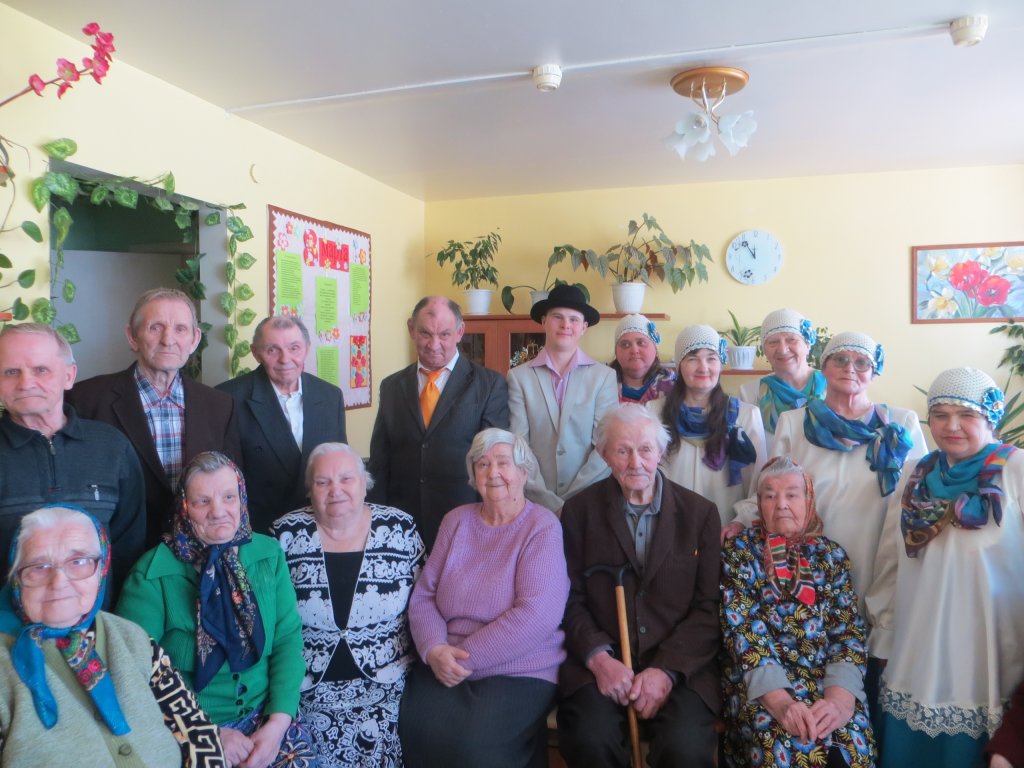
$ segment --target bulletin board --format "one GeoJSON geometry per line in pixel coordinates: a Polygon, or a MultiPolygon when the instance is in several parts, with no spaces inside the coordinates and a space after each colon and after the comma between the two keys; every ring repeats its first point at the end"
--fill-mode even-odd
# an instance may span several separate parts
{"type": "Polygon", "coordinates": [[[371,403],[370,327],[371,239],[369,234],[268,205],[270,314],[298,316],[310,331],[311,341],[305,370],[342,389],[347,408],[369,407],[371,403]]]}

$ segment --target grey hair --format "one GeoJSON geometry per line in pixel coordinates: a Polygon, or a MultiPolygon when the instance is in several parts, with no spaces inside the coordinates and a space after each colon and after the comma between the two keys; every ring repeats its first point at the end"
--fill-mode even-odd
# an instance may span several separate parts
{"type": "Polygon", "coordinates": [[[458,327],[464,324],[464,319],[460,305],[452,299],[441,296],[425,296],[418,301],[413,310],[410,321],[415,323],[421,311],[425,310],[430,304],[440,301],[445,303],[454,316],[458,327]]]}
{"type": "Polygon", "coordinates": [[[268,328],[278,330],[284,330],[297,327],[300,331],[307,347],[311,345],[311,340],[309,332],[302,320],[297,317],[289,315],[278,315],[265,318],[255,327],[252,344],[253,347],[260,347],[262,343],[262,336],[264,328],[268,328]]]}
{"type": "Polygon", "coordinates": [[[475,481],[475,465],[494,445],[505,444],[512,446],[513,463],[516,467],[524,471],[528,475],[534,470],[537,465],[536,459],[528,443],[522,436],[500,428],[488,428],[476,433],[466,457],[466,467],[469,487],[478,490],[475,481]]]}
{"type": "Polygon", "coordinates": [[[598,452],[602,454],[610,438],[610,433],[616,424],[628,425],[646,424],[652,431],[660,451],[664,453],[670,441],[670,437],[665,426],[655,414],[643,406],[635,403],[623,403],[609,410],[599,422],[595,431],[595,445],[598,452]]]}
{"type": "Polygon", "coordinates": [[[197,474],[208,474],[213,473],[224,467],[230,467],[237,475],[239,472],[238,467],[228,456],[216,451],[208,451],[196,455],[185,467],[181,475],[178,487],[187,493],[188,485],[197,474]]]}
{"type": "Polygon", "coordinates": [[[7,325],[0,331],[0,340],[8,335],[29,334],[49,337],[54,340],[58,348],[58,354],[66,365],[75,365],[73,350],[67,340],[57,331],[49,325],[33,322],[7,325]]]}
{"type": "Polygon", "coordinates": [[[313,469],[314,461],[321,456],[332,453],[344,453],[355,459],[367,491],[371,490],[374,485],[374,480],[366,468],[364,460],[355,449],[346,443],[334,442],[326,442],[318,445],[310,452],[305,471],[305,483],[307,491],[311,490],[313,483],[313,469]]]}
{"type": "Polygon", "coordinates": [[[138,331],[141,324],[140,313],[150,303],[160,300],[171,300],[183,302],[189,309],[191,314],[193,329],[198,328],[198,319],[195,305],[190,297],[183,292],[174,288],[159,287],[144,292],[137,300],[130,314],[129,325],[133,335],[138,331]]]}
{"type": "Polygon", "coordinates": [[[789,455],[783,455],[770,460],[762,469],[758,477],[756,485],[756,496],[760,496],[764,483],[767,479],[791,475],[800,475],[803,481],[805,493],[807,490],[806,470],[789,455]]]}
{"type": "Polygon", "coordinates": [[[94,543],[97,556],[100,550],[100,542],[93,521],[82,511],[65,507],[54,506],[41,508],[26,515],[20,521],[17,543],[13,559],[9,571],[9,577],[15,573],[22,563],[24,544],[36,533],[43,530],[50,530],[66,526],[80,526],[90,532],[91,541],[94,543]]]}

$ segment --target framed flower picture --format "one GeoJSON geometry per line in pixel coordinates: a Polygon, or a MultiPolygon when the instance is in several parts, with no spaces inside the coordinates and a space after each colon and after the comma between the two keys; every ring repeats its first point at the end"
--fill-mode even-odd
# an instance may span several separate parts
{"type": "Polygon", "coordinates": [[[1024,320],[1024,242],[913,246],[911,263],[912,301],[911,322],[916,323],[981,322],[1002,322],[1008,319],[1024,320]]]}

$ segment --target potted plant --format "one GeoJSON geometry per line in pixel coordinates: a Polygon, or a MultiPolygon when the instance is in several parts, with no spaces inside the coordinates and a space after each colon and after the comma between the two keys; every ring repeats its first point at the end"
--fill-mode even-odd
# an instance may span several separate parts
{"type": "MultiPolygon", "coordinates": [[[[551,279],[550,274],[554,264],[549,260],[548,270],[541,288],[538,289],[531,285],[504,286],[501,291],[500,296],[502,304],[511,315],[515,299],[514,291],[521,288],[529,289],[531,301],[531,306],[542,300],[547,298],[549,291],[559,284],[570,284],[558,278],[551,279]]],[[[588,289],[581,283],[574,283],[573,285],[583,293],[586,301],[590,303],[590,295],[588,289]]]]}
{"type": "Polygon", "coordinates": [[[464,287],[467,314],[487,314],[490,306],[493,290],[484,286],[490,285],[496,288],[498,273],[493,261],[501,241],[501,237],[496,230],[471,240],[463,241],[449,240],[446,246],[436,253],[437,264],[442,267],[449,261],[452,265],[452,284],[456,287],[464,287]]]}
{"type": "Polygon", "coordinates": [[[730,367],[735,370],[751,370],[754,366],[760,332],[758,327],[749,327],[740,325],[734,313],[729,309],[732,324],[731,328],[718,332],[730,342],[727,354],[730,367]]]}
{"type": "Polygon", "coordinates": [[[705,282],[709,278],[704,260],[711,261],[708,246],[691,241],[689,245],[679,246],[667,236],[654,217],[644,212],[641,223],[631,220],[628,225],[627,241],[609,246],[601,255],[591,249],[581,249],[571,244],[557,245],[549,258],[549,267],[557,264],[569,257],[573,268],[594,269],[604,278],[610,275],[613,279],[613,299],[617,312],[630,313],[641,311],[644,292],[653,278],[669,283],[674,293],[696,281],[705,282]]]}

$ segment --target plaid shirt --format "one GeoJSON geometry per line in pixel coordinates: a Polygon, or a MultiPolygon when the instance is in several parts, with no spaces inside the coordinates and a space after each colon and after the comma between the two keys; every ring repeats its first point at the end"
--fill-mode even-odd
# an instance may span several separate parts
{"type": "Polygon", "coordinates": [[[184,392],[180,372],[176,376],[166,396],[162,396],[136,366],[134,375],[142,406],[159,458],[168,478],[172,491],[176,491],[178,480],[183,468],[182,460],[185,407],[184,392]]]}

